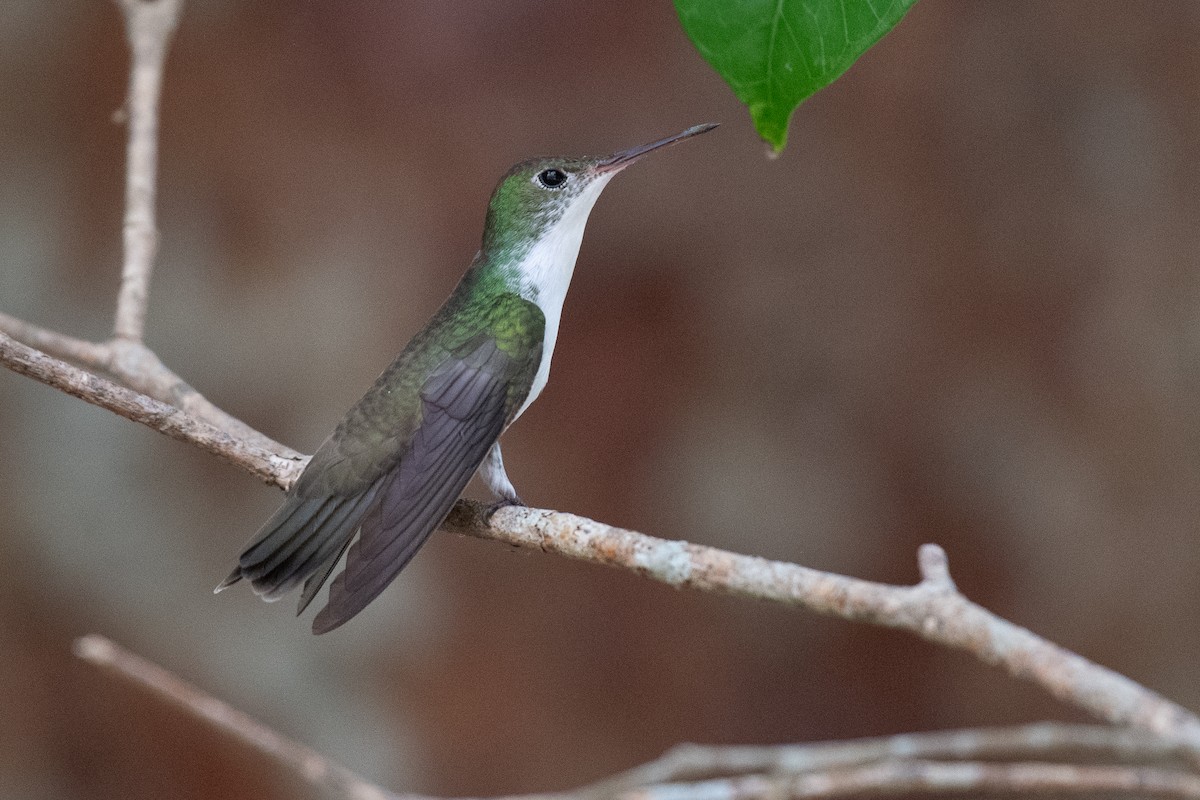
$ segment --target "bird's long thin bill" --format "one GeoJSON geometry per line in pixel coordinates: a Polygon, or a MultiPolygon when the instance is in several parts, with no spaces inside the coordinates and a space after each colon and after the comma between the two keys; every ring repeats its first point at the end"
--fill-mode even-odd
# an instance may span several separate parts
{"type": "Polygon", "coordinates": [[[622,169],[648,153],[674,144],[697,135],[707,132],[718,126],[718,123],[706,123],[691,127],[677,134],[652,143],[617,152],[603,161],[595,168],[599,171],[612,171],[622,169]]]}

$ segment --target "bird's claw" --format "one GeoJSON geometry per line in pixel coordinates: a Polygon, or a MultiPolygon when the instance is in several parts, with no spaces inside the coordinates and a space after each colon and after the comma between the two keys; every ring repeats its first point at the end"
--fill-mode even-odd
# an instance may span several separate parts
{"type": "Polygon", "coordinates": [[[500,509],[511,506],[515,506],[526,507],[527,504],[522,501],[519,497],[504,497],[499,499],[488,506],[484,513],[484,522],[490,525],[492,518],[500,509]]]}

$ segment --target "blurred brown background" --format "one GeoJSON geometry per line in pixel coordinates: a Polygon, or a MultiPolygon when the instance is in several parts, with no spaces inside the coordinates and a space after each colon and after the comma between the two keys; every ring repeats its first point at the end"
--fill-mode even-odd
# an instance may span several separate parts
{"type": "MultiPolygon", "coordinates": [[[[961,588],[992,609],[1195,708],[1199,706],[1200,520],[1200,160],[1200,5],[925,1],[848,75],[798,111],[785,157],[768,162],[742,108],[686,41],[667,2],[336,3],[190,3],[168,63],[161,136],[161,253],[153,287],[148,341],[172,367],[219,404],[278,439],[309,452],[451,289],[476,248],[492,184],[512,162],[537,153],[611,151],[712,119],[723,128],[621,175],[595,209],[568,302],[550,389],[504,440],[509,471],[527,501],[654,533],[890,582],[914,581],[917,544],[942,543],[961,588]]],[[[176,713],[72,662],[72,637],[100,631],[390,788],[446,794],[491,794],[570,787],[650,758],[677,741],[774,743],[1079,715],[993,670],[901,635],[723,597],[678,592],[621,573],[439,534],[382,599],[341,632],[315,639],[287,602],[268,607],[243,590],[210,594],[279,494],[222,462],[7,372],[0,376],[0,795],[16,798],[286,797],[297,789],[276,768],[176,713]]],[[[10,2],[0,29],[0,310],[86,337],[108,334],[119,268],[124,129],[110,121],[124,94],[127,60],[118,13],[110,2],[10,2]]]]}

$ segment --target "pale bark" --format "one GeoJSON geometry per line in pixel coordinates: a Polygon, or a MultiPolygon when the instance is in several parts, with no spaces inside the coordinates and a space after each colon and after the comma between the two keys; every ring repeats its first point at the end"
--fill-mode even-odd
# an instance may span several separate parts
{"type": "MultiPolygon", "coordinates": [[[[886,794],[941,791],[1056,792],[1104,791],[1155,797],[1200,797],[1200,718],[1142,686],[987,611],[960,594],[950,576],[944,551],[928,544],[918,552],[919,582],[910,586],[885,585],[681,541],[665,540],[561,512],[527,508],[504,508],[486,523],[480,505],[460,501],[443,527],[455,532],[623,569],[675,587],[747,597],[910,632],[936,644],[964,651],[1123,729],[1065,726],[912,734],[863,741],[770,747],[681,747],[652,763],[562,797],[834,797],[852,793],[886,794]],[[1043,758],[1063,750],[1083,751],[1118,764],[985,763],[982,758],[1043,758]],[[1127,763],[1161,757],[1184,760],[1184,770],[1127,763]]],[[[0,365],[216,455],[285,490],[299,476],[307,458],[221,411],[172,372],[143,343],[149,287],[157,243],[154,207],[159,95],[165,58],[183,0],[116,0],[125,16],[132,57],[127,105],[129,132],[123,269],[112,340],[101,343],[82,341],[0,313],[0,365]]],[[[309,749],[291,741],[106,640],[88,636],[78,643],[77,653],[196,715],[285,765],[309,782],[342,797],[377,798],[392,796],[309,749]]]]}

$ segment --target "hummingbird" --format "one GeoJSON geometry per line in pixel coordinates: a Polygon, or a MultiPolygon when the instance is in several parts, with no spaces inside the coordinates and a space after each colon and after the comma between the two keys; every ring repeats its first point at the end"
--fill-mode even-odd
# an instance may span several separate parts
{"type": "Polygon", "coordinates": [[[345,416],[312,457],[282,503],[240,555],[236,568],[214,591],[218,592],[246,578],[261,597],[273,601],[303,582],[297,615],[307,608],[347,551],[344,569],[331,582],[326,606],[314,617],[312,630],[317,635],[336,629],[360,612],[394,580],[446,516],[476,471],[497,499],[487,516],[505,505],[523,505],[505,470],[498,439],[541,393],[547,382],[563,306],[588,217],[601,192],[614,175],[647,154],[717,127],[711,123],[694,126],[667,138],[600,157],[554,157],[529,159],[512,167],[499,182],[488,205],[481,248],[449,298],[345,416]]]}

